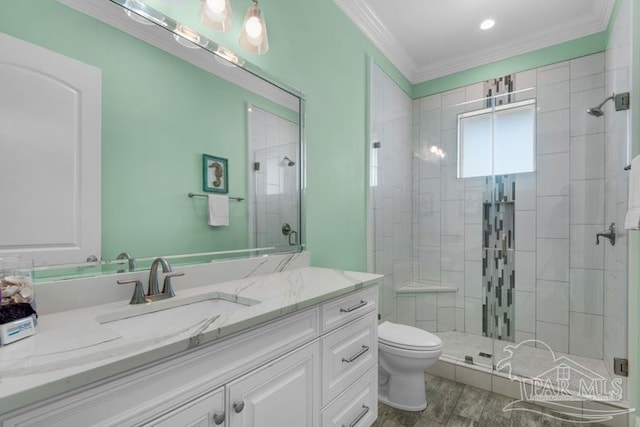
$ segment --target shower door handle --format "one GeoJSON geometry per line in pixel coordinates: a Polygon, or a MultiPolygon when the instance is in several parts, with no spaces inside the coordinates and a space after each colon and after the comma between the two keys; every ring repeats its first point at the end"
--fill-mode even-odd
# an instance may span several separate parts
{"type": "Polygon", "coordinates": [[[290,225],[291,224],[285,223],[281,226],[281,230],[282,234],[288,237],[288,244],[291,246],[297,245],[297,235],[298,235],[297,231],[293,230],[290,225]],[[292,236],[293,238],[293,243],[292,240],[292,236]]]}

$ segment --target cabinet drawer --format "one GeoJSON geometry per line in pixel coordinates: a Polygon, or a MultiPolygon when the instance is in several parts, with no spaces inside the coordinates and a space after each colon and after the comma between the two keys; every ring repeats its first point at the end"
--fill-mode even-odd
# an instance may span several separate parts
{"type": "Polygon", "coordinates": [[[184,404],[178,408],[151,422],[143,425],[146,427],[170,427],[179,426],[202,427],[214,427],[218,426],[225,427],[225,417],[226,419],[224,400],[224,386],[213,391],[190,402],[184,404]]]}
{"type": "Polygon", "coordinates": [[[322,309],[322,333],[336,328],[360,316],[365,313],[377,309],[377,294],[378,296],[377,286],[373,286],[361,291],[355,292],[323,304],[322,309]]]}
{"type": "Polygon", "coordinates": [[[367,371],[377,365],[377,327],[376,314],[373,312],[323,337],[322,339],[323,389],[322,393],[323,404],[327,404],[345,390],[367,371]]]}
{"type": "Polygon", "coordinates": [[[361,427],[370,426],[377,418],[377,366],[367,372],[361,379],[348,390],[322,411],[322,427],[361,427]]]}

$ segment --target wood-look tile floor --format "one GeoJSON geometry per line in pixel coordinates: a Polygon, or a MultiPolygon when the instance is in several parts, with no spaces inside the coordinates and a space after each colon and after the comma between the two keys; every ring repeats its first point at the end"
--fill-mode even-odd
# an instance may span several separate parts
{"type": "Polygon", "coordinates": [[[582,427],[587,426],[591,427],[600,426],[599,424],[587,424],[561,420],[544,415],[549,409],[531,404],[524,403],[528,410],[524,411],[503,411],[504,407],[514,399],[442,378],[426,374],[426,382],[428,405],[423,412],[409,412],[396,409],[380,403],[378,405],[378,418],[372,427],[515,427],[582,427]]]}

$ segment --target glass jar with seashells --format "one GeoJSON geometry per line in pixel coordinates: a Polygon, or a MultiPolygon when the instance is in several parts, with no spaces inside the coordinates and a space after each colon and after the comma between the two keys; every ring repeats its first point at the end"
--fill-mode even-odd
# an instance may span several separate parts
{"type": "Polygon", "coordinates": [[[0,308],[12,304],[22,304],[26,303],[30,304],[33,309],[35,309],[35,291],[33,283],[33,260],[18,256],[12,257],[0,258],[0,308]]]}

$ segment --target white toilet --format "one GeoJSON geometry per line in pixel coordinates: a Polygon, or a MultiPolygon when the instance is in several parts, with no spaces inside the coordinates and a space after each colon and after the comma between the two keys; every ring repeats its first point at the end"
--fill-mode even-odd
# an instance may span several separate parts
{"type": "Polygon", "coordinates": [[[425,409],[427,405],[424,376],[424,370],[434,364],[438,359],[442,352],[443,345],[441,339],[432,333],[410,326],[392,323],[387,321],[378,326],[379,372],[379,400],[383,403],[395,408],[408,411],[420,411],[425,409]]]}

